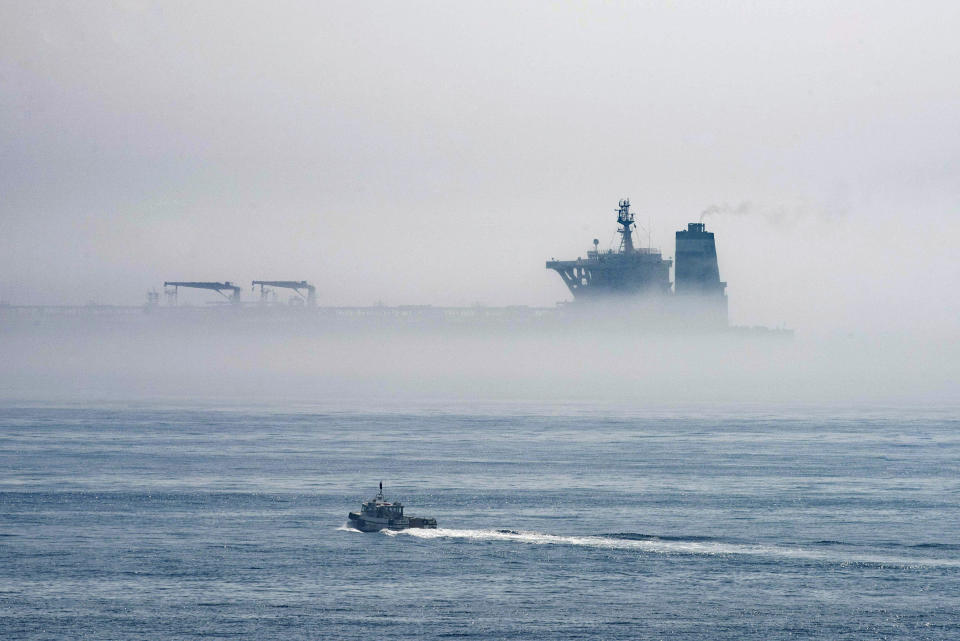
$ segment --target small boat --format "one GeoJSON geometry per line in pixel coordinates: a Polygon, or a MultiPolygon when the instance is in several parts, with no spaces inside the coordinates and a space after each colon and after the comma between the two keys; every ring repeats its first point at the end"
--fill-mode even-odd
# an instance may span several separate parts
{"type": "Polygon", "coordinates": [[[412,517],[403,516],[403,506],[399,501],[389,502],[384,499],[381,480],[379,491],[375,498],[362,503],[360,513],[350,512],[348,516],[350,526],[364,532],[376,532],[384,529],[395,530],[402,530],[412,528],[418,528],[437,529],[437,522],[434,518],[412,517]]]}

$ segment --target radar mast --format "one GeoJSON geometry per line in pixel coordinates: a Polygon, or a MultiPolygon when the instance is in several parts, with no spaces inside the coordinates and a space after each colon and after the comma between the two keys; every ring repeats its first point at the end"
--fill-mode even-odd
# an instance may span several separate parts
{"type": "Polygon", "coordinates": [[[618,232],[622,235],[620,250],[621,253],[632,253],[634,249],[632,237],[632,227],[634,223],[634,215],[629,211],[630,205],[629,199],[621,199],[619,202],[618,216],[617,221],[622,227],[618,232]]]}

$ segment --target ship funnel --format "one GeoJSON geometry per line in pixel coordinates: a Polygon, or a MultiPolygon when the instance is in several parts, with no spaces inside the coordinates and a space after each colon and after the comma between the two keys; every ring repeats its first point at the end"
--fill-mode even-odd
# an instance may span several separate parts
{"type": "Polygon", "coordinates": [[[704,222],[689,223],[686,230],[676,232],[675,265],[675,293],[692,301],[700,301],[703,307],[702,311],[725,326],[727,322],[727,299],[725,291],[726,283],[720,280],[714,233],[706,231],[704,222]]]}

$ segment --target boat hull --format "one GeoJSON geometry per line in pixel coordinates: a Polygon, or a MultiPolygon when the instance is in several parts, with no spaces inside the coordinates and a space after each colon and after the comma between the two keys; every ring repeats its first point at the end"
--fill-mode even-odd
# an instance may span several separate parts
{"type": "Polygon", "coordinates": [[[397,531],[408,529],[436,529],[437,525],[436,520],[431,518],[413,517],[406,517],[398,519],[390,519],[365,516],[361,514],[350,512],[348,516],[350,526],[363,532],[375,532],[386,529],[397,531]]]}

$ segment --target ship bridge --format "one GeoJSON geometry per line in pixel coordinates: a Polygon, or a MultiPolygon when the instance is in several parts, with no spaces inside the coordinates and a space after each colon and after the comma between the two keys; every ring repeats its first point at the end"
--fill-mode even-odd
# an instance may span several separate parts
{"type": "Polygon", "coordinates": [[[633,243],[634,215],[629,211],[630,203],[627,198],[619,202],[617,222],[620,226],[621,244],[618,251],[601,252],[598,247],[599,241],[594,238],[594,249],[587,252],[587,257],[573,260],[547,261],[546,268],[557,272],[576,299],[590,299],[608,296],[641,295],[647,294],[665,295],[670,293],[671,285],[669,276],[672,260],[664,259],[659,249],[651,248],[636,248],[633,243]]]}

